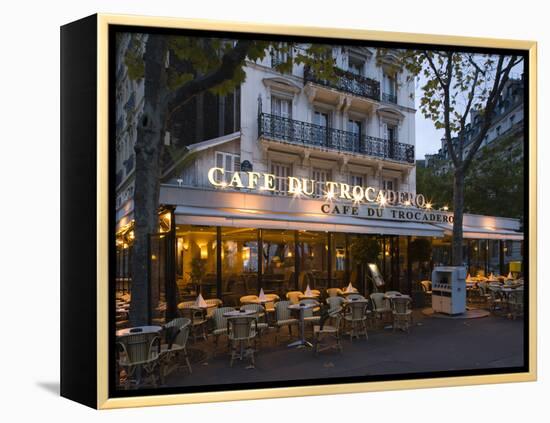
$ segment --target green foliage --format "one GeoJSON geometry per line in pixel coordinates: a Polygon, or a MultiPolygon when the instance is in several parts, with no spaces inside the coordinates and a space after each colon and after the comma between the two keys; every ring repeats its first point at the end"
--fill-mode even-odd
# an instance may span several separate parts
{"type": "Polygon", "coordinates": [[[417,166],[416,171],[416,189],[418,193],[424,194],[428,201],[432,203],[436,207],[448,206],[452,208],[453,200],[453,175],[449,172],[442,171],[441,166],[449,164],[446,162],[441,162],[432,167],[426,168],[422,166],[417,166]]]}
{"type": "MultiPolygon", "coordinates": [[[[515,138],[509,137],[479,150],[472,163],[465,177],[464,211],[469,213],[496,216],[518,218],[522,219],[524,211],[524,172],[522,143],[515,138]]],[[[453,209],[453,174],[444,167],[450,168],[448,162],[441,161],[431,168],[417,167],[417,191],[426,195],[437,208],[446,205],[453,209]]]]}
{"type": "Polygon", "coordinates": [[[510,217],[523,219],[524,213],[524,178],[523,151],[522,142],[510,137],[499,142],[494,146],[490,146],[480,149],[465,178],[465,210],[472,213],[497,216],[510,217]]]}
{"type": "Polygon", "coordinates": [[[380,253],[380,247],[379,243],[375,238],[371,237],[357,237],[351,245],[351,256],[354,263],[359,265],[363,265],[367,263],[372,263],[376,261],[380,253]]]}
{"type": "Polygon", "coordinates": [[[194,258],[191,262],[191,269],[190,276],[193,282],[199,282],[203,279],[202,278],[205,273],[206,265],[206,260],[204,259],[198,258],[194,258]]]}
{"type": "Polygon", "coordinates": [[[411,241],[410,248],[410,258],[412,262],[425,262],[431,260],[432,249],[431,240],[424,238],[418,238],[411,241]]]}

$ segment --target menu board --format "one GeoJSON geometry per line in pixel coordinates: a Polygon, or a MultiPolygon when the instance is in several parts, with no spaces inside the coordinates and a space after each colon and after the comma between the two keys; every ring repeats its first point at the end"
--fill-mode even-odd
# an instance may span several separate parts
{"type": "Polygon", "coordinates": [[[369,263],[368,266],[372,276],[374,283],[377,287],[381,287],[385,284],[382,276],[377,265],[373,263],[369,263]]]}

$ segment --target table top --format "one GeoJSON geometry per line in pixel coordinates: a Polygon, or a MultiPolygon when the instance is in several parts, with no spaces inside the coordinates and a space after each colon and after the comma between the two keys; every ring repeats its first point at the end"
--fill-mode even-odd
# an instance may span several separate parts
{"type": "Polygon", "coordinates": [[[118,330],[116,331],[116,335],[117,337],[129,335],[143,334],[160,332],[163,328],[161,326],[151,325],[149,326],[142,326],[123,329],[118,330]],[[139,332],[129,332],[134,329],[141,329],[141,331],[139,332]]]}
{"type": "Polygon", "coordinates": [[[341,295],[345,296],[353,294],[359,294],[359,292],[357,291],[345,291],[343,290],[341,294],[341,295]]]}
{"type": "Polygon", "coordinates": [[[318,307],[318,304],[292,304],[288,306],[288,309],[295,310],[309,309],[310,308],[318,307]]]}
{"type": "Polygon", "coordinates": [[[317,300],[319,297],[319,295],[312,294],[311,296],[307,296],[304,294],[303,294],[298,297],[301,299],[312,299],[317,300]]]}
{"type": "Polygon", "coordinates": [[[248,316],[256,313],[256,311],[252,310],[232,310],[234,311],[229,311],[224,313],[223,316],[226,317],[237,317],[248,316]]]}
{"type": "Polygon", "coordinates": [[[408,299],[412,298],[408,295],[404,294],[385,294],[385,298],[389,299],[398,298],[402,298],[408,299]]]}

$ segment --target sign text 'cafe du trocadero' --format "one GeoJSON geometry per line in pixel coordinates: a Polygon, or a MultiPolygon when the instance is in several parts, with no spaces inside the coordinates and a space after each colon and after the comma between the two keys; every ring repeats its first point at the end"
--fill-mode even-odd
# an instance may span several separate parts
{"type": "Polygon", "coordinates": [[[273,174],[250,171],[246,172],[227,172],[222,168],[214,167],[209,169],[208,176],[209,183],[215,187],[254,190],[265,192],[286,190],[286,194],[296,197],[312,198],[319,192],[317,186],[321,187],[326,202],[321,205],[321,212],[325,214],[338,215],[347,215],[368,218],[432,223],[453,223],[453,213],[431,210],[431,204],[425,199],[424,195],[401,191],[383,190],[373,187],[353,186],[345,183],[328,181],[316,181],[312,179],[289,176],[284,178],[286,182],[277,184],[278,177],[273,174]]]}

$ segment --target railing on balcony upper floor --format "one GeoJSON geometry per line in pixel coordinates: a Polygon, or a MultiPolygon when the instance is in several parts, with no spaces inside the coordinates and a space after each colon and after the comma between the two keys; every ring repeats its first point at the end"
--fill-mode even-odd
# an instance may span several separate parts
{"type": "Polygon", "coordinates": [[[310,146],[335,150],[345,152],[357,153],[379,158],[393,160],[408,163],[414,163],[414,146],[406,144],[365,135],[361,135],[351,132],[335,129],[265,113],[259,113],[258,120],[258,137],[263,137],[299,145],[310,146]]]}
{"type": "Polygon", "coordinates": [[[397,104],[397,97],[395,94],[383,93],[382,96],[382,101],[390,103],[397,104]]]}
{"type": "Polygon", "coordinates": [[[327,80],[319,78],[309,66],[305,66],[304,71],[304,82],[311,82],[322,85],[359,96],[368,98],[380,101],[380,85],[379,81],[334,67],[335,79],[333,80],[327,80]]]}

